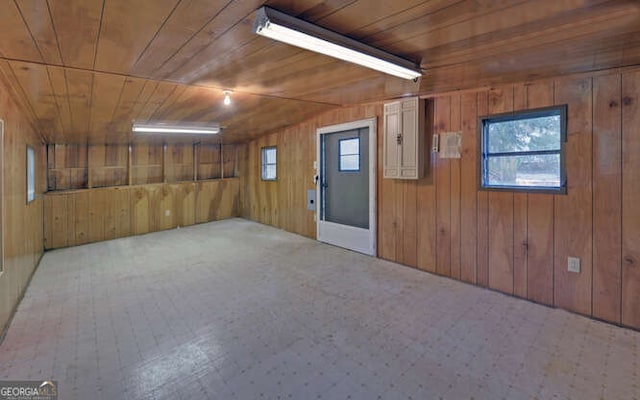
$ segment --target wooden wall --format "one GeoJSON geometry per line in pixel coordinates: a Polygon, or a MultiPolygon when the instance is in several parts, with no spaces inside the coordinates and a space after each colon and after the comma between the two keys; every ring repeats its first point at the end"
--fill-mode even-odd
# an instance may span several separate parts
{"type": "Polygon", "coordinates": [[[238,216],[239,178],[229,178],[194,182],[165,183],[53,192],[46,193],[44,206],[45,248],[50,249],[71,246],[169,229],[238,216]]]}
{"type": "Polygon", "coordinates": [[[131,145],[121,144],[95,144],[89,145],[67,144],[51,144],[47,146],[48,186],[49,191],[147,184],[180,182],[233,177],[237,176],[237,158],[236,145],[204,144],[159,143],[155,144],[137,143],[131,145]]]}
{"type": "MultiPolygon", "coordinates": [[[[637,69],[567,77],[436,97],[429,100],[433,123],[425,134],[462,130],[462,158],[449,160],[432,157],[426,177],[416,182],[382,179],[378,162],[378,253],[379,257],[513,295],[619,324],[640,328],[640,212],[637,206],[640,196],[640,74],[637,69]],[[479,191],[477,179],[478,157],[477,118],[484,115],[568,103],[568,141],[566,147],[567,195],[533,194],[479,191]],[[581,258],[581,274],[567,272],[568,256],[581,258]]],[[[315,236],[314,213],[306,210],[306,189],[314,189],[312,164],[316,157],[316,127],[377,116],[380,130],[382,105],[371,105],[329,112],[317,118],[251,142],[242,150],[241,175],[244,184],[242,216],[311,237],[315,236]],[[260,147],[278,145],[278,182],[260,181],[260,147]]],[[[378,131],[378,160],[381,160],[382,136],[378,131]]]]}
{"type": "MultiPolygon", "coordinates": [[[[341,109],[327,113],[306,122],[260,138],[250,142],[241,148],[239,158],[239,172],[242,182],[242,215],[246,218],[283,229],[312,238],[316,236],[316,224],[313,213],[307,209],[307,190],[315,188],[313,163],[316,158],[316,131],[318,127],[337,124],[344,122],[372,118],[382,114],[382,104],[376,104],[341,109]],[[277,181],[261,181],[261,147],[277,146],[277,181]]],[[[378,127],[382,123],[379,118],[378,127]]]]}
{"type": "Polygon", "coordinates": [[[43,251],[42,238],[43,207],[42,194],[46,188],[46,178],[45,149],[40,139],[19,106],[14,100],[19,97],[9,89],[4,75],[0,71],[0,117],[4,122],[4,136],[0,155],[2,176],[1,221],[2,227],[1,240],[0,281],[0,337],[26,287],[29,280],[39,261],[43,251]],[[36,152],[36,199],[27,205],[26,198],[26,146],[34,148],[36,152]]]}

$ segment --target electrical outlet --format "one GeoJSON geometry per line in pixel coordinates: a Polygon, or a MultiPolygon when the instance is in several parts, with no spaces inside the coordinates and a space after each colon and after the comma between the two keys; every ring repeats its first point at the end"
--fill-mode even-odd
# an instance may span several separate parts
{"type": "Polygon", "coordinates": [[[580,273],[580,259],[575,257],[568,257],[568,270],[569,272],[580,273]]]}
{"type": "Polygon", "coordinates": [[[169,210],[165,210],[165,216],[168,217],[171,215],[171,211],[169,210]]]}

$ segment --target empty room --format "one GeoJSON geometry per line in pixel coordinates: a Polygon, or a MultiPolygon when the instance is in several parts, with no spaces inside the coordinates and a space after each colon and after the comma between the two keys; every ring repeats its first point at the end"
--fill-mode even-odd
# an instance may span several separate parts
{"type": "Polygon", "coordinates": [[[0,10],[0,400],[347,399],[355,400],[640,399],[640,2],[633,0],[135,0],[2,0],[0,10]]]}

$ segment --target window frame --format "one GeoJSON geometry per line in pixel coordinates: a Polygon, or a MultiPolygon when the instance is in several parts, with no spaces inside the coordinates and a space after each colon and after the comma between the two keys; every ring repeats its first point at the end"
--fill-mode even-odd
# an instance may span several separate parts
{"type": "Polygon", "coordinates": [[[26,200],[27,200],[26,204],[32,203],[36,198],[36,170],[35,166],[36,162],[36,158],[35,149],[27,144],[26,153],[26,200]]]}
{"type": "Polygon", "coordinates": [[[567,131],[568,121],[567,104],[561,105],[489,115],[478,117],[479,162],[478,175],[479,190],[484,191],[517,192],[532,193],[567,194],[567,182],[565,162],[565,149],[567,141],[567,131]],[[538,118],[555,115],[560,115],[560,148],[556,150],[543,150],[488,153],[488,130],[491,123],[538,118]],[[486,178],[489,159],[493,157],[508,157],[544,155],[547,154],[558,154],[560,158],[560,187],[538,186],[496,185],[486,185],[486,178]]]}
{"type": "Polygon", "coordinates": [[[278,174],[277,159],[277,146],[266,146],[261,148],[261,181],[277,181],[278,174]],[[265,167],[271,165],[275,165],[275,178],[265,178],[265,173],[266,169],[265,167]],[[276,159],[275,163],[267,163],[265,153],[269,150],[275,150],[276,159]]]}
{"type": "Polygon", "coordinates": [[[345,173],[359,173],[361,170],[360,144],[360,136],[354,136],[347,138],[339,139],[338,144],[338,172],[345,173]],[[343,155],[341,152],[342,147],[342,141],[357,140],[358,142],[358,153],[351,153],[343,155]],[[357,169],[342,169],[342,156],[352,156],[357,155],[358,164],[357,169]]]}

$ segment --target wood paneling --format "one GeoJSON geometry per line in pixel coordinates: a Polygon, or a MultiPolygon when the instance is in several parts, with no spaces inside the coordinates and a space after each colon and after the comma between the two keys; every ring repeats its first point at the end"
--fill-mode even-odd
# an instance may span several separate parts
{"type": "Polygon", "coordinates": [[[131,159],[131,184],[136,185],[142,184],[157,183],[163,182],[164,178],[163,163],[164,165],[164,146],[161,144],[135,144],[132,146],[131,159]]]}
{"type": "Polygon", "coordinates": [[[132,145],[116,144],[71,145],[52,144],[48,146],[48,189],[52,191],[116,186],[135,185],[166,182],[170,183],[221,178],[224,171],[224,178],[237,177],[237,145],[188,144],[180,143],[155,144],[136,143],[132,145]]]}
{"type": "Polygon", "coordinates": [[[45,230],[44,235],[45,247],[49,249],[71,246],[169,229],[238,216],[239,196],[239,178],[230,178],[207,181],[153,184],[90,189],[60,192],[50,192],[45,194],[44,219],[45,230]]]}
{"type": "MultiPolygon", "coordinates": [[[[542,194],[527,195],[527,227],[526,248],[527,258],[526,262],[527,272],[527,297],[534,301],[549,305],[554,305],[553,285],[548,282],[553,282],[554,266],[554,202],[555,196],[542,194]]],[[[527,108],[537,108],[550,106],[554,105],[554,81],[538,82],[526,86],[527,100],[527,108]]],[[[516,241],[516,247],[518,247],[518,241],[516,241]]]]}
{"type": "Polygon", "coordinates": [[[62,190],[75,189],[87,187],[88,183],[88,172],[87,149],[85,146],[73,145],[47,145],[47,152],[48,176],[48,190],[62,190]]]}
{"type": "MultiPolygon", "coordinates": [[[[433,126],[429,121],[433,121],[434,115],[434,101],[426,101],[426,132],[427,138],[424,142],[426,146],[424,150],[428,158],[425,163],[427,169],[423,177],[416,182],[417,187],[416,191],[417,215],[417,267],[426,271],[435,272],[436,268],[436,233],[432,228],[436,222],[436,194],[433,174],[428,171],[433,171],[435,167],[436,159],[431,153],[433,126]]],[[[378,226],[378,243],[386,237],[391,235],[383,235],[385,228],[378,226]]],[[[385,197],[381,191],[378,191],[378,202],[384,201],[385,197]]],[[[384,258],[379,250],[378,255],[384,258]]],[[[378,184],[382,184],[379,179],[378,184]]]]}
{"type": "MultiPolygon", "coordinates": [[[[489,193],[485,191],[477,191],[477,227],[478,231],[477,242],[477,284],[484,287],[488,286],[489,278],[489,253],[488,249],[489,239],[489,224],[488,220],[489,216],[489,193]]],[[[488,111],[488,95],[485,91],[477,94],[478,116],[487,115],[488,111]]],[[[479,153],[479,138],[472,143],[471,151],[479,153]]],[[[472,220],[467,223],[473,223],[472,220]]],[[[479,185],[479,181],[475,184],[479,185]]]]}
{"type": "MultiPolygon", "coordinates": [[[[488,193],[488,242],[489,276],[488,287],[513,295],[513,247],[514,243],[513,232],[513,225],[514,221],[513,208],[514,197],[513,193],[492,191],[488,193]]],[[[514,87],[510,85],[488,91],[488,114],[497,114],[513,111],[513,103],[514,87]]]]}
{"type": "MultiPolygon", "coordinates": [[[[70,0],[63,2],[15,0],[7,2],[0,17],[0,68],[5,69],[10,83],[26,103],[26,113],[48,143],[131,143],[130,125],[132,120],[219,121],[225,128],[221,135],[225,143],[241,142],[293,125],[334,108],[413,95],[431,95],[459,89],[499,86],[529,79],[623,67],[640,63],[640,6],[632,0],[555,1],[551,0],[501,2],[465,0],[400,1],[368,0],[331,1],[311,0],[180,1],[176,0],[105,1],[70,0]],[[416,62],[427,71],[419,82],[402,80],[255,35],[250,28],[257,8],[265,4],[416,62]],[[224,89],[234,90],[232,107],[221,104],[224,89]]],[[[458,275],[460,235],[454,230],[451,252],[453,275],[458,275]]],[[[453,173],[451,190],[458,191],[458,161],[448,161],[451,167],[443,167],[443,174],[453,173]]],[[[453,203],[449,222],[459,226],[458,205],[453,203]]],[[[147,137],[139,140],[153,142],[153,138],[147,137]]]]}
{"type": "Polygon", "coordinates": [[[166,149],[165,166],[165,179],[167,182],[194,181],[194,158],[193,145],[181,144],[169,144],[166,149]]]}
{"type": "MultiPolygon", "coordinates": [[[[436,272],[442,275],[451,276],[451,183],[450,159],[444,159],[436,156],[434,176],[436,191],[436,230],[437,234],[436,247],[436,272]]],[[[435,98],[434,133],[439,135],[450,130],[451,122],[451,109],[452,97],[435,98]]]]}
{"type": "Polygon", "coordinates": [[[568,104],[568,136],[565,149],[567,182],[567,194],[563,196],[556,196],[554,214],[554,303],[560,307],[584,314],[591,315],[592,269],[593,208],[592,199],[592,79],[560,79],[555,86],[555,100],[557,104],[568,104]],[[568,272],[567,267],[568,257],[579,257],[581,264],[581,270],[579,274],[568,272]]]}
{"type": "MultiPolygon", "coordinates": [[[[376,104],[342,109],[326,113],[312,120],[260,138],[249,143],[242,149],[238,167],[242,190],[242,216],[266,224],[274,226],[309,237],[315,237],[316,227],[313,216],[314,212],[308,210],[306,200],[307,190],[316,188],[313,179],[316,173],[312,166],[316,156],[317,128],[355,120],[378,117],[377,124],[379,130],[382,122],[381,118],[382,104],[376,104]],[[278,153],[277,181],[262,181],[260,171],[261,148],[267,146],[276,146],[278,153]]],[[[379,192],[386,189],[379,187],[379,192]]],[[[381,140],[381,136],[378,132],[378,139],[381,140]]]]}
{"type": "Polygon", "coordinates": [[[593,122],[594,135],[593,140],[593,258],[593,316],[613,322],[621,322],[621,309],[620,305],[622,273],[622,144],[622,117],[621,76],[617,74],[593,78],[593,99],[594,103],[593,122]]]}
{"type": "Polygon", "coordinates": [[[128,169],[129,149],[127,145],[122,145],[106,144],[104,145],[94,145],[88,146],[88,152],[90,187],[124,186],[128,184],[128,169]]]}
{"type": "MultiPolygon", "coordinates": [[[[639,299],[640,225],[636,204],[640,201],[638,164],[636,154],[640,153],[640,123],[637,112],[640,89],[640,73],[636,71],[610,71],[593,76],[582,75],[500,86],[493,89],[437,96],[427,101],[430,126],[426,134],[461,129],[463,140],[459,167],[447,159],[432,159],[426,177],[416,182],[402,182],[378,177],[378,256],[539,302],[640,329],[639,299]],[[494,113],[554,105],[567,104],[569,126],[566,147],[567,194],[512,193],[479,191],[477,174],[479,149],[477,117],[494,113]],[[568,256],[581,258],[581,270],[579,274],[567,272],[568,256]]],[[[308,121],[249,143],[241,150],[242,216],[312,237],[316,235],[312,212],[301,211],[305,201],[292,199],[290,193],[300,193],[313,188],[311,166],[315,157],[315,127],[360,119],[365,115],[382,116],[382,104],[355,107],[329,112],[308,121]],[[278,182],[263,182],[259,180],[260,147],[277,144],[279,151],[278,182]],[[303,223],[303,227],[291,227],[291,219],[303,223]]],[[[380,160],[382,144],[379,133],[378,156],[380,160]]]]}
{"type": "Polygon", "coordinates": [[[220,144],[207,144],[201,143],[196,146],[197,170],[197,179],[215,179],[221,177],[222,169],[221,148],[220,144]]]}
{"type": "Polygon", "coordinates": [[[478,226],[475,222],[477,218],[478,166],[478,153],[476,148],[477,136],[476,121],[478,116],[477,93],[468,93],[461,96],[461,126],[462,140],[460,166],[460,219],[461,229],[460,254],[461,280],[471,283],[477,283],[477,254],[478,226]]]}
{"type": "MultiPolygon", "coordinates": [[[[23,107],[16,102],[19,98],[9,85],[7,76],[0,70],[0,117],[5,132],[0,136],[1,190],[0,221],[2,232],[0,236],[0,270],[0,332],[3,331],[20,299],[43,252],[42,240],[43,232],[43,205],[42,194],[46,189],[46,150],[28,116],[23,113],[23,107]],[[36,199],[28,204],[26,200],[26,149],[28,145],[36,150],[36,199]]],[[[0,15],[0,21],[7,18],[5,11],[12,13],[13,3],[8,3],[0,15]]],[[[17,40],[16,32],[6,32],[17,40]]]]}
{"type": "Polygon", "coordinates": [[[216,180],[201,182],[197,182],[197,190],[195,212],[196,223],[200,223],[227,218],[238,215],[239,211],[238,207],[239,203],[240,183],[240,179],[224,179],[222,180],[216,180]]]}
{"type": "Polygon", "coordinates": [[[640,160],[638,156],[640,152],[640,72],[635,72],[622,76],[622,175],[622,318],[622,323],[629,326],[640,327],[640,265],[640,209],[638,205],[640,201],[640,160]]]}

